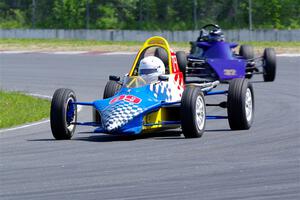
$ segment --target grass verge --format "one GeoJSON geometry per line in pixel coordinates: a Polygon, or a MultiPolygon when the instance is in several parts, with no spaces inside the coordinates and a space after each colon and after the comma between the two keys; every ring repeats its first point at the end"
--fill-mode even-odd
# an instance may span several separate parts
{"type": "MultiPolygon", "coordinates": [[[[138,51],[141,46],[144,42],[122,41],[123,42],[110,41],[81,40],[52,39],[0,39],[0,50],[21,50],[44,51],[106,51],[138,51]]],[[[280,41],[269,42],[239,42],[242,44],[251,44],[254,48],[256,52],[261,53],[265,47],[274,47],[277,53],[300,53],[300,42],[278,42],[280,41]]],[[[175,51],[179,50],[183,50],[188,52],[190,47],[188,42],[171,42],[170,45],[175,51]]]]}
{"type": "Polygon", "coordinates": [[[49,117],[50,104],[49,100],[42,99],[26,95],[19,92],[9,92],[0,90],[0,128],[6,128],[26,123],[31,122],[37,121],[49,117]]]}

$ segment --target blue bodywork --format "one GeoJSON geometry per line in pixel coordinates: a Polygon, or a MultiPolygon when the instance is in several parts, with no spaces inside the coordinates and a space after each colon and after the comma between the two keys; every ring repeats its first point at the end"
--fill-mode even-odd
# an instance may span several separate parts
{"type": "Polygon", "coordinates": [[[224,80],[228,80],[236,78],[244,78],[245,76],[246,68],[247,64],[247,60],[240,56],[235,55],[232,49],[239,45],[235,43],[230,43],[222,41],[218,41],[206,42],[200,41],[202,42],[195,42],[196,46],[196,51],[188,56],[188,60],[192,63],[194,59],[199,60],[197,59],[203,60],[207,63],[212,70],[216,73],[217,77],[216,79],[220,80],[220,81],[224,80]]]}
{"type": "MultiPolygon", "coordinates": [[[[83,102],[78,102],[72,103],[77,105],[92,106],[98,111],[101,117],[101,123],[99,124],[93,122],[75,123],[78,125],[97,126],[95,132],[107,133],[114,134],[128,134],[128,135],[141,133],[143,129],[143,126],[152,126],[155,124],[147,124],[143,123],[144,116],[150,113],[158,110],[163,107],[169,107],[171,106],[176,107],[180,106],[180,102],[177,101],[173,102],[166,102],[167,96],[166,91],[155,94],[151,88],[154,84],[145,85],[141,87],[133,88],[122,87],[120,91],[117,94],[110,98],[95,101],[91,103],[83,102]]],[[[159,124],[166,125],[180,125],[180,121],[176,120],[177,121],[163,121],[159,124]]]]}
{"type": "MultiPolygon", "coordinates": [[[[87,102],[72,102],[73,105],[77,105],[90,106],[94,107],[100,114],[102,121],[100,124],[93,122],[77,122],[74,124],[78,125],[93,126],[98,127],[93,131],[99,133],[121,134],[130,135],[135,134],[139,134],[143,131],[143,127],[151,126],[156,125],[181,125],[181,120],[167,121],[162,121],[158,124],[148,123],[149,124],[144,123],[143,118],[148,114],[156,111],[164,107],[176,107],[179,109],[181,105],[181,101],[167,102],[165,101],[167,97],[165,93],[160,93],[156,96],[151,88],[151,84],[136,88],[130,88],[122,87],[120,91],[116,95],[112,97],[107,99],[97,100],[91,103],[87,102]],[[110,118],[114,124],[119,119],[115,119],[123,115],[124,110],[120,109],[124,104],[130,108],[135,107],[135,110],[141,110],[133,114],[119,126],[114,129],[109,129],[106,123],[110,124],[109,123],[110,118]],[[134,97],[132,102],[127,101],[125,97],[134,97]],[[141,100],[137,103],[133,103],[134,99],[138,99],[141,100]]],[[[222,90],[218,91],[205,91],[204,94],[205,96],[214,95],[218,95],[227,94],[227,90],[222,90]]],[[[227,116],[209,116],[209,115],[205,118],[209,120],[222,119],[227,119],[227,116]]]]}

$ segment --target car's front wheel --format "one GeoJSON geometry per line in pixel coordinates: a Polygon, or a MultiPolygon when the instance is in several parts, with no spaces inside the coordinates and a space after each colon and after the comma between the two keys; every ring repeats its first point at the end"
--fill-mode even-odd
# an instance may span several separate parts
{"type": "Polygon", "coordinates": [[[206,107],[203,93],[199,87],[193,87],[189,86],[191,87],[186,87],[186,88],[183,93],[181,103],[181,125],[183,133],[186,138],[194,138],[201,137],[204,132],[205,128],[206,120],[206,107]]]}
{"type": "Polygon", "coordinates": [[[254,116],[254,96],[252,84],[246,79],[234,79],[230,81],[227,99],[227,107],[228,119],[230,127],[233,130],[245,130],[250,128],[253,122],[254,116]]]}
{"type": "MultiPolygon", "coordinates": [[[[105,99],[109,98],[113,96],[120,90],[121,86],[118,82],[110,80],[109,80],[106,85],[104,91],[103,95],[103,99],[105,99]]],[[[98,124],[102,123],[101,122],[101,117],[98,111],[94,108],[93,107],[92,113],[93,117],[93,121],[98,124]]]]}
{"type": "Polygon", "coordinates": [[[61,88],[56,90],[53,96],[51,104],[50,119],[51,128],[54,138],[58,140],[71,139],[75,131],[76,125],[73,123],[76,123],[77,119],[77,106],[72,103],[76,102],[76,97],[74,91],[73,91],[69,89],[61,88]]]}

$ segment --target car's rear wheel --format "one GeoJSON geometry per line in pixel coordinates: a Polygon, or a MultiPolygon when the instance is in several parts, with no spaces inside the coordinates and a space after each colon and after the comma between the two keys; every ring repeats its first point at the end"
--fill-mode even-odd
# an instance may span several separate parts
{"type": "MultiPolygon", "coordinates": [[[[252,46],[248,45],[241,45],[239,51],[239,55],[248,60],[249,59],[253,59],[254,57],[254,50],[252,46]]],[[[246,74],[245,77],[249,79],[252,78],[252,74],[246,74]]],[[[251,73],[253,72],[252,70],[248,71],[250,70],[246,71],[251,73]]]]}
{"type": "Polygon", "coordinates": [[[180,70],[183,74],[184,75],[185,75],[187,63],[187,57],[185,52],[183,51],[177,51],[176,54],[176,56],[178,64],[180,70]]]}
{"type": "Polygon", "coordinates": [[[274,49],[272,48],[266,48],[264,51],[263,57],[264,59],[263,71],[264,73],[263,77],[265,82],[271,82],[275,80],[276,72],[276,54],[274,49]]]}
{"type": "Polygon", "coordinates": [[[73,91],[69,89],[61,88],[56,90],[53,96],[51,104],[50,118],[50,122],[52,133],[55,139],[59,140],[70,139],[73,135],[75,131],[76,125],[73,123],[76,123],[77,119],[77,106],[72,103],[76,102],[76,97],[74,91],[73,91]]]}
{"type": "Polygon", "coordinates": [[[199,87],[186,87],[186,88],[183,93],[181,101],[181,125],[183,133],[186,138],[194,138],[201,137],[203,134],[205,129],[206,117],[206,109],[204,97],[203,93],[199,87]]]}
{"type": "MultiPolygon", "coordinates": [[[[109,98],[113,96],[120,90],[121,86],[118,82],[114,81],[110,81],[112,80],[108,81],[105,87],[103,95],[103,99],[105,99],[109,98]]],[[[101,123],[101,119],[100,115],[96,109],[94,107],[92,112],[93,116],[93,121],[98,124],[101,123]]]]}
{"type": "Polygon", "coordinates": [[[254,116],[254,96],[252,84],[246,79],[234,79],[230,81],[227,100],[227,107],[228,119],[230,127],[233,130],[245,130],[250,128],[253,122],[254,116]]]}
{"type": "Polygon", "coordinates": [[[254,50],[252,46],[250,45],[241,45],[239,51],[239,55],[244,57],[246,59],[253,59],[254,57],[254,50]]]}
{"type": "Polygon", "coordinates": [[[155,56],[161,59],[164,64],[166,68],[167,71],[168,61],[168,55],[165,49],[160,47],[159,47],[155,49],[154,56],[155,56]]]}

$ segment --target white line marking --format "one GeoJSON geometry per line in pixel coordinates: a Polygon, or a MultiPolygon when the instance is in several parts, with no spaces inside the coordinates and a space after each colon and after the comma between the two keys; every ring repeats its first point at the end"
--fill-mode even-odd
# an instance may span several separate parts
{"type": "Polygon", "coordinates": [[[99,54],[101,55],[133,55],[137,53],[135,52],[108,52],[104,53],[99,54]]]}
{"type": "Polygon", "coordinates": [[[9,131],[12,131],[25,128],[38,125],[49,122],[51,121],[48,119],[41,121],[28,124],[20,126],[15,127],[13,128],[9,128],[0,130],[0,134],[1,133],[9,131]]]}
{"type": "Polygon", "coordinates": [[[0,51],[0,54],[20,54],[29,53],[33,53],[36,51],[0,51]]]}
{"type": "MultiPolygon", "coordinates": [[[[17,130],[30,127],[32,126],[36,126],[42,124],[50,122],[49,118],[48,120],[47,118],[46,120],[35,122],[19,126],[11,128],[1,129],[0,128],[0,133],[4,133],[5,132],[17,130]]],[[[38,94],[32,93],[27,93],[28,95],[41,98],[43,99],[47,99],[51,100],[52,98],[51,96],[38,94]]],[[[77,112],[80,112],[82,110],[83,106],[79,105],[77,107],[77,112]]]]}
{"type": "Polygon", "coordinates": [[[44,99],[48,99],[51,100],[52,98],[52,96],[44,95],[33,93],[26,93],[31,96],[40,98],[44,99]]]}
{"type": "Polygon", "coordinates": [[[300,57],[300,54],[291,54],[286,53],[282,54],[277,54],[278,57],[300,57]]]}
{"type": "Polygon", "coordinates": [[[90,51],[58,51],[56,52],[43,52],[46,53],[50,54],[63,55],[70,55],[85,54],[89,52],[90,51]]]}

